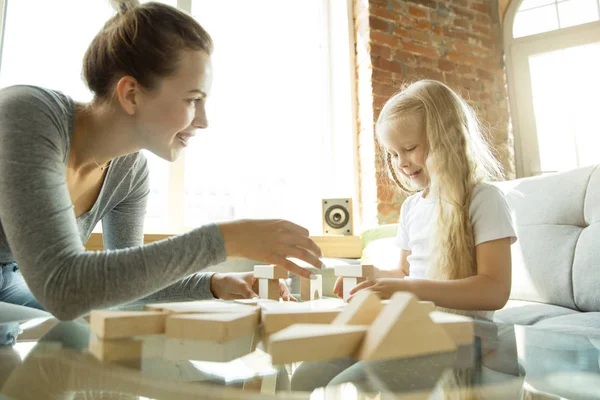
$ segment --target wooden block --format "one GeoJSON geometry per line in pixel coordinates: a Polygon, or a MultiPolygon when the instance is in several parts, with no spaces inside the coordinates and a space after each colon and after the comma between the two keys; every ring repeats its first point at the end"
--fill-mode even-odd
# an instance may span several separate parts
{"type": "MultiPolygon", "coordinates": [[[[419,306],[421,306],[425,312],[429,313],[437,310],[434,302],[428,301],[418,301],[419,306]]],[[[381,300],[382,305],[386,305],[390,303],[390,299],[384,299],[386,300],[381,300]]]]}
{"type": "Polygon", "coordinates": [[[99,338],[110,339],[124,338],[133,336],[159,334],[164,333],[167,314],[166,312],[128,311],[92,310],[90,318],[91,329],[99,338]]]}
{"type": "Polygon", "coordinates": [[[331,236],[311,236],[312,239],[322,251],[323,257],[338,258],[360,258],[362,255],[362,239],[358,236],[351,236],[347,235],[341,236],[333,235],[331,236]]]}
{"type": "Polygon", "coordinates": [[[218,343],[224,343],[239,337],[248,335],[254,332],[259,322],[259,315],[253,311],[243,313],[203,314],[193,314],[173,315],[168,317],[166,321],[166,336],[172,338],[216,341],[218,343]]]}
{"type": "Polygon", "coordinates": [[[340,313],[333,322],[334,325],[371,325],[380,313],[384,307],[381,302],[378,296],[369,290],[361,290],[354,296],[352,300],[340,313]]]}
{"type": "Polygon", "coordinates": [[[225,343],[219,343],[215,341],[186,339],[166,338],[163,357],[168,360],[175,361],[185,361],[194,360],[214,362],[228,362],[243,356],[254,351],[253,344],[253,337],[256,335],[249,335],[239,337],[225,343]]]}
{"type": "Polygon", "coordinates": [[[263,310],[262,315],[262,321],[265,333],[268,334],[282,330],[294,324],[330,324],[338,316],[341,311],[338,309],[326,310],[290,309],[288,310],[263,310]]]}
{"type": "Polygon", "coordinates": [[[343,266],[336,266],[334,269],[336,276],[351,277],[361,277],[366,278],[374,276],[374,265],[345,265],[343,266]]]}
{"type": "Polygon", "coordinates": [[[343,277],[343,299],[346,300],[348,299],[350,290],[351,290],[356,286],[358,282],[356,277],[343,277]]]}
{"type": "Polygon", "coordinates": [[[272,335],[269,342],[268,347],[274,365],[302,361],[310,361],[329,360],[351,356],[356,350],[365,335],[367,328],[363,326],[333,325],[296,324],[272,335]]]}
{"type": "Polygon", "coordinates": [[[255,265],[254,268],[254,278],[279,279],[285,279],[289,278],[289,272],[284,268],[280,266],[270,265],[255,265]]]}
{"type": "Polygon", "coordinates": [[[237,299],[233,300],[233,302],[250,306],[259,306],[265,302],[269,302],[274,303],[279,301],[268,299],[252,298],[254,299],[237,299]]]}
{"type": "Polygon", "coordinates": [[[115,339],[113,340],[106,340],[90,341],[88,348],[89,352],[99,360],[108,362],[112,361],[127,360],[141,360],[142,356],[142,346],[143,342],[142,340],[122,339],[115,339]]]}
{"type": "Polygon", "coordinates": [[[474,339],[474,328],[473,321],[470,317],[437,311],[435,311],[428,314],[432,321],[442,327],[455,343],[457,345],[471,344],[474,339]]]}
{"type": "Polygon", "coordinates": [[[379,360],[409,357],[441,352],[456,351],[455,343],[441,326],[433,322],[422,306],[419,305],[416,297],[410,293],[404,292],[398,292],[393,295],[389,304],[384,308],[376,319],[371,325],[361,346],[356,356],[362,360],[379,360]]]}
{"type": "Polygon", "coordinates": [[[280,296],[279,279],[269,279],[259,278],[259,297],[265,299],[279,300],[280,296]]]}
{"type": "Polygon", "coordinates": [[[435,303],[434,303],[430,301],[418,301],[419,306],[421,306],[428,314],[437,310],[436,309],[435,303]]]}
{"type": "Polygon", "coordinates": [[[146,304],[143,309],[147,310],[162,311],[169,313],[175,313],[179,314],[190,313],[217,313],[240,312],[248,311],[247,305],[240,304],[229,301],[217,300],[202,300],[200,301],[177,302],[169,303],[162,303],[146,304]]]}
{"type": "Polygon", "coordinates": [[[322,275],[315,275],[317,279],[300,278],[300,289],[301,299],[306,301],[319,299],[322,297],[323,287],[322,275]]]}

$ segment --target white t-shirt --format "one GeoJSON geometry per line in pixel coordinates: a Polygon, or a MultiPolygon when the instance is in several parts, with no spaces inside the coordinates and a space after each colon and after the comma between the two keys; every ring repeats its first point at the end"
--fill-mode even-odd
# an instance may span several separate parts
{"type": "MultiPolygon", "coordinates": [[[[435,227],[436,207],[436,199],[431,196],[423,199],[421,191],[406,199],[401,208],[400,219],[396,241],[396,245],[402,249],[412,251],[407,259],[410,266],[410,279],[424,279],[431,258],[430,237],[435,227]]],[[[513,226],[509,207],[502,192],[496,186],[486,183],[480,183],[475,187],[470,207],[470,220],[473,227],[475,245],[494,240],[510,237],[512,245],[517,239],[513,226]]],[[[489,317],[494,314],[487,314],[483,317],[489,317]]]]}

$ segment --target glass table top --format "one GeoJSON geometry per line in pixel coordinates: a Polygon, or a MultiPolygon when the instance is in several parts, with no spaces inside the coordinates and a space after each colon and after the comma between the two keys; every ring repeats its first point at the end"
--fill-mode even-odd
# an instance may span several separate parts
{"type": "Polygon", "coordinates": [[[142,336],[129,339],[100,341],[91,331],[85,318],[62,323],[53,318],[41,318],[20,323],[22,331],[14,345],[0,346],[0,399],[223,399],[228,398],[337,399],[425,399],[432,398],[475,399],[483,398],[532,399],[600,399],[600,336],[591,337],[546,331],[531,327],[496,324],[488,321],[475,321],[475,339],[473,344],[459,347],[457,351],[395,360],[367,362],[350,359],[272,365],[270,355],[264,351],[263,334],[259,327],[254,333],[225,343],[167,338],[163,335],[142,336]]]}

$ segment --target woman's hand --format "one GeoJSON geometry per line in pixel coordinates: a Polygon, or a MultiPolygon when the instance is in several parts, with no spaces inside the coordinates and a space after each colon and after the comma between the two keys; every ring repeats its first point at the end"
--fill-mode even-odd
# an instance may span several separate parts
{"type": "Polygon", "coordinates": [[[359,284],[349,292],[350,295],[347,301],[350,302],[353,296],[359,291],[363,289],[368,289],[372,291],[382,299],[389,299],[395,292],[402,291],[407,291],[408,287],[406,280],[401,278],[378,278],[380,279],[367,280],[359,284]]]}
{"type": "MultiPolygon", "coordinates": [[[[254,277],[252,272],[246,273],[217,273],[212,276],[210,287],[214,297],[225,300],[258,298],[258,279],[254,277]]],[[[283,280],[279,280],[280,294],[284,301],[297,301],[290,293],[289,289],[283,280]]]]}
{"type": "Polygon", "coordinates": [[[321,270],[322,263],[319,258],[322,254],[320,248],[310,239],[308,230],[300,226],[285,220],[239,220],[218,225],[224,240],[226,254],[230,257],[242,257],[263,263],[281,266],[290,272],[305,278],[310,278],[311,272],[287,259],[290,257],[300,259],[321,270]]]}

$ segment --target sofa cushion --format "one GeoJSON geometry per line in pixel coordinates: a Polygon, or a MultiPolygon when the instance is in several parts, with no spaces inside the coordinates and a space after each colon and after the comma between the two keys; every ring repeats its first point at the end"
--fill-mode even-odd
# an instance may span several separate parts
{"type": "Polygon", "coordinates": [[[600,312],[580,312],[576,313],[547,318],[535,324],[534,328],[539,329],[549,330],[553,332],[557,332],[581,335],[591,338],[600,338],[600,312]]]}
{"type": "Polygon", "coordinates": [[[600,287],[600,251],[593,239],[600,237],[600,230],[597,226],[600,221],[600,166],[590,166],[554,174],[497,183],[504,192],[512,212],[513,219],[519,241],[512,247],[513,263],[513,275],[511,299],[527,300],[558,305],[584,311],[600,311],[600,301],[593,288],[600,287]]]}
{"type": "Polygon", "coordinates": [[[505,308],[495,312],[494,318],[494,322],[515,325],[532,325],[549,318],[557,317],[565,315],[579,314],[579,312],[571,309],[549,304],[521,301],[510,300],[505,308]]]}

